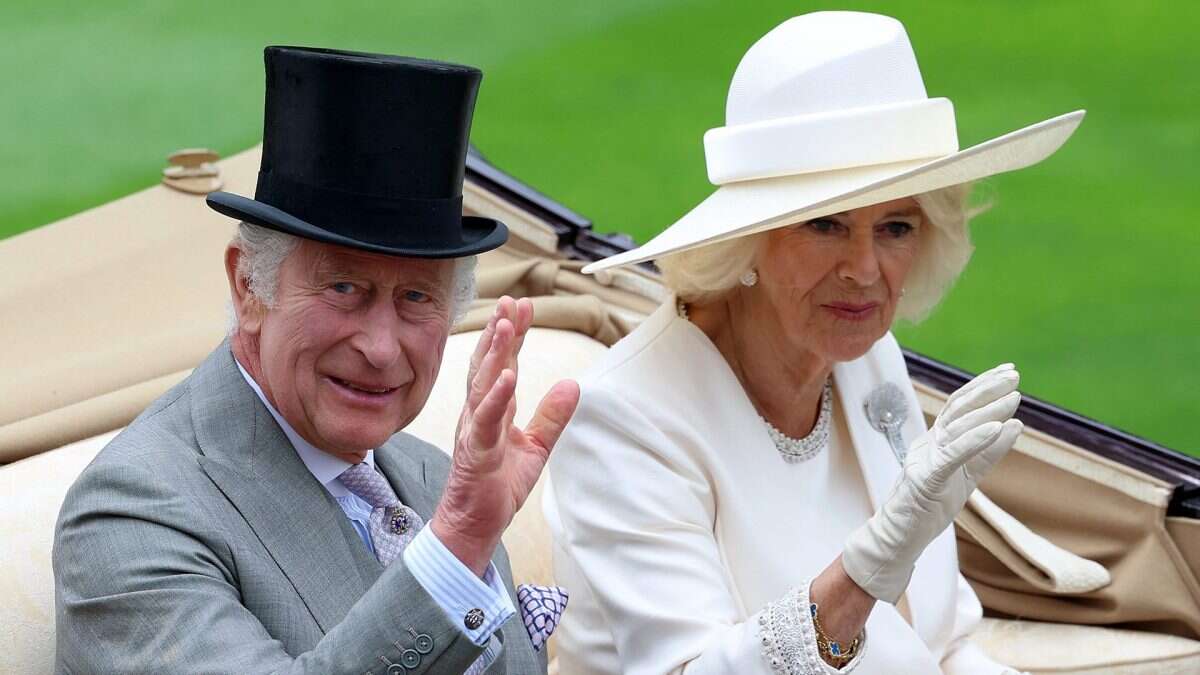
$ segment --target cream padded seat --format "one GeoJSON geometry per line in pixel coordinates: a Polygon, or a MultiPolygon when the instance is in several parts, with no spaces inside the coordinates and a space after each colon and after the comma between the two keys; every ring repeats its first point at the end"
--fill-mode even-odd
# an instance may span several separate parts
{"type": "Polygon", "coordinates": [[[1081,675],[1194,675],[1200,673],[1200,642],[1176,636],[1104,627],[987,618],[972,636],[973,642],[998,661],[1036,674],[1081,675]]]}
{"type": "Polygon", "coordinates": [[[55,522],[65,494],[75,479],[117,432],[113,431],[65,446],[0,468],[0,644],[8,646],[0,652],[0,673],[53,673],[55,641],[54,596],[51,556],[55,522]]]}
{"type": "MultiPolygon", "coordinates": [[[[0,673],[50,673],[53,668],[54,643],[53,582],[50,560],[54,524],[63,497],[77,475],[119,430],[115,430],[0,468],[0,644],[10,646],[0,652],[0,673]]],[[[1105,628],[987,619],[973,640],[996,659],[1035,673],[1120,674],[1124,675],[1200,673],[1200,642],[1170,636],[1105,628]]],[[[606,349],[601,343],[576,332],[533,328],[524,343],[519,374],[517,423],[523,424],[549,386],[563,377],[578,377],[606,349]]],[[[406,430],[450,451],[465,389],[466,364],[479,334],[472,332],[449,337],[442,370],[425,410],[406,430]]],[[[552,581],[549,534],[540,511],[541,489],[539,485],[504,537],[518,582],[548,583],[552,581]]]]}

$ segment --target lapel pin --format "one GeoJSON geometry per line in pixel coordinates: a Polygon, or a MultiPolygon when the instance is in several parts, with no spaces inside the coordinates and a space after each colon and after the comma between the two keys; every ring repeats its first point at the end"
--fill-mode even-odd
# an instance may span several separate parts
{"type": "Polygon", "coordinates": [[[895,383],[888,382],[881,385],[869,393],[864,402],[864,411],[871,426],[885,436],[899,464],[903,466],[907,451],[901,430],[902,425],[908,414],[908,404],[902,391],[895,383]]]}

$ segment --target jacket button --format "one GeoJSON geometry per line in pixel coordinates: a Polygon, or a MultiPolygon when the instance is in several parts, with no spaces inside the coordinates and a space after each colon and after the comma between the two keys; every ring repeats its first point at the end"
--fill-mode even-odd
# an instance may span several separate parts
{"type": "Polygon", "coordinates": [[[423,655],[428,654],[433,650],[434,642],[433,638],[430,635],[422,633],[415,637],[414,644],[416,651],[423,655]]]}
{"type": "Polygon", "coordinates": [[[386,671],[386,675],[406,675],[407,673],[406,669],[399,664],[391,664],[386,671]]]}
{"type": "Polygon", "coordinates": [[[464,616],[464,625],[470,630],[475,630],[482,626],[485,616],[483,610],[477,608],[473,608],[464,616]]]}

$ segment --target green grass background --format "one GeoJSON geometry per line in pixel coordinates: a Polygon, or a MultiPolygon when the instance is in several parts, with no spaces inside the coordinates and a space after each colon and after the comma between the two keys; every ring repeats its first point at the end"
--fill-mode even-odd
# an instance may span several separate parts
{"type": "MultiPolygon", "coordinates": [[[[203,2],[8,0],[0,8],[0,235],[9,236],[153,184],[167,153],[183,146],[209,146],[227,155],[256,144],[261,134],[263,45],[302,44],[411,54],[471,63],[485,70],[472,139],[494,163],[595,221],[599,230],[629,232],[644,241],[708,194],[700,136],[722,122],[726,87],[737,61],[752,41],[789,16],[822,7],[811,2],[684,0],[510,0],[506,2],[363,1],[203,2]]],[[[996,207],[974,224],[978,253],[957,286],[930,321],[898,329],[902,343],[974,372],[1006,359],[1020,364],[1025,391],[1191,454],[1200,455],[1200,410],[1194,390],[1200,371],[1200,239],[1194,219],[1200,174],[1200,53],[1195,48],[1200,2],[1084,1],[912,1],[839,3],[839,7],[880,11],[902,18],[910,31],[930,94],[954,99],[963,147],[1062,112],[1087,107],[1090,116],[1063,152],[1035,168],[987,181],[996,207]]]]}

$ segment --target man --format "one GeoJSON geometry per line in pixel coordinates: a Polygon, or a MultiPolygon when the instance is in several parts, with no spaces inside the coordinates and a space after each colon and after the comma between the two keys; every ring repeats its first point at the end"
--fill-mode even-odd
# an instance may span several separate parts
{"type": "MultiPolygon", "coordinates": [[[[274,47],[266,49],[267,85],[263,156],[255,200],[224,193],[209,195],[209,206],[243,222],[224,256],[236,323],[230,336],[185,380],[153,404],[104,450],[70,490],[60,515],[54,548],[58,670],[73,672],[511,673],[545,672],[541,627],[555,616],[511,620],[516,593],[499,537],[527,497],[579,398],[575,382],[560,382],[548,392],[525,431],[512,426],[517,354],[533,316],[530,302],[502,299],[473,356],[452,462],[441,451],[399,431],[420,413],[436,377],[450,326],[473,293],[473,255],[502,245],[508,233],[499,221],[461,215],[461,193],[469,128],[480,72],[467,67],[388,56],[274,47]]],[[[562,608],[556,589],[532,589],[548,596],[527,604],[562,608]]]]}

